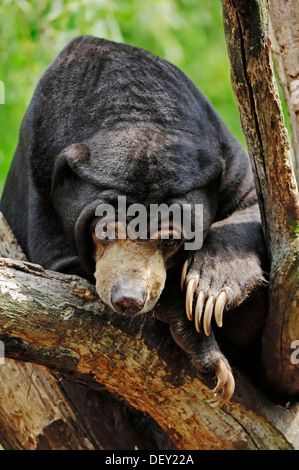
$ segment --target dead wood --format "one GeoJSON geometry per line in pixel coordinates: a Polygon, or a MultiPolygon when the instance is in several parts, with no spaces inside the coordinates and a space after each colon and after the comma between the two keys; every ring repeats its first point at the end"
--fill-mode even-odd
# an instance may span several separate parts
{"type": "Polygon", "coordinates": [[[269,307],[263,337],[263,360],[265,373],[277,394],[299,395],[299,380],[298,365],[291,362],[292,342],[299,339],[298,257],[299,239],[298,224],[299,214],[298,191],[290,153],[290,143],[285,125],[273,69],[269,31],[268,1],[263,0],[222,0],[225,32],[231,67],[232,86],[239,106],[241,122],[253,168],[271,266],[269,281],[269,307]]]}
{"type": "MultiPolygon", "coordinates": [[[[207,402],[210,392],[197,376],[189,360],[172,341],[165,326],[148,316],[136,322],[113,316],[97,298],[93,286],[80,278],[44,270],[40,267],[27,262],[1,258],[0,263],[0,287],[1,295],[0,338],[5,344],[5,353],[9,357],[41,364],[67,378],[95,388],[102,387],[152,417],[167,434],[179,449],[279,449],[299,446],[295,432],[298,418],[296,408],[289,410],[281,406],[272,404],[236,370],[237,388],[232,402],[219,409],[212,409],[207,402]]],[[[5,395],[0,407],[5,408],[5,395]]]]}

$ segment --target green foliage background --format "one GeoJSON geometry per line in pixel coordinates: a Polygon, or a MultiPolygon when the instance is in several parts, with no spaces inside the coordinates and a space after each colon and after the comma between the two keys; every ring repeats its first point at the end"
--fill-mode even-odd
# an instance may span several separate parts
{"type": "Polygon", "coordinates": [[[127,43],[146,49],[172,62],[184,71],[209,98],[233,133],[244,143],[243,135],[240,128],[238,110],[231,90],[229,66],[222,23],[221,0],[64,0],[0,0],[1,35],[0,50],[0,79],[5,83],[5,104],[0,105],[0,195],[17,142],[20,124],[37,82],[46,67],[70,39],[81,34],[87,34],[127,43]]]}

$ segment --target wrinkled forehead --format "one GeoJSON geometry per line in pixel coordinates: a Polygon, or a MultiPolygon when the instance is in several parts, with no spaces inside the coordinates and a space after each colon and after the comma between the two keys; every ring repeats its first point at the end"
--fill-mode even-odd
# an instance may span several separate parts
{"type": "Polygon", "coordinates": [[[100,182],[105,186],[115,189],[124,194],[136,194],[141,201],[149,197],[162,200],[180,193],[185,193],[197,187],[203,186],[215,170],[213,151],[211,146],[196,137],[179,132],[169,132],[152,124],[145,124],[132,125],[98,133],[88,144],[91,154],[91,171],[94,177],[98,177],[100,182]]]}

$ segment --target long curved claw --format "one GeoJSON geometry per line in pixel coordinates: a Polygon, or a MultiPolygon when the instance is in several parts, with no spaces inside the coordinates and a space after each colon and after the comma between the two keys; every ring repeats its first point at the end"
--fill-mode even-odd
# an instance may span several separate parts
{"type": "Polygon", "coordinates": [[[206,335],[207,336],[211,335],[210,334],[210,329],[211,319],[213,314],[214,306],[214,300],[212,296],[210,296],[207,301],[206,303],[203,320],[203,328],[206,335]]]}
{"type": "Polygon", "coordinates": [[[193,298],[195,290],[195,285],[196,283],[194,278],[190,278],[188,281],[187,285],[186,300],[186,310],[187,318],[191,321],[193,317],[193,298]]]}
{"type": "Polygon", "coordinates": [[[185,281],[188,268],[190,264],[190,260],[188,258],[184,263],[181,274],[181,290],[183,290],[185,281]]]}
{"type": "Polygon", "coordinates": [[[229,372],[228,368],[223,366],[222,366],[217,374],[216,373],[217,378],[217,382],[216,387],[211,391],[215,394],[219,392],[223,387],[226,384],[229,372]]]}
{"type": "MultiPolygon", "coordinates": [[[[223,321],[223,313],[228,297],[227,293],[224,291],[220,292],[220,293],[215,301],[213,296],[209,296],[205,306],[203,317],[203,328],[206,336],[210,336],[211,320],[214,313],[216,323],[218,327],[222,327],[223,321]]],[[[199,323],[201,315],[201,311],[203,307],[202,302],[202,295],[198,301],[199,305],[198,310],[199,313],[195,312],[195,326],[198,332],[199,330],[199,323]]]]}
{"type": "Polygon", "coordinates": [[[226,292],[224,291],[222,291],[218,296],[215,305],[215,310],[214,308],[215,316],[215,320],[218,327],[222,327],[223,321],[223,311],[228,297],[226,292]]]}
{"type": "Polygon", "coordinates": [[[201,330],[200,325],[205,300],[205,296],[203,292],[201,291],[200,291],[197,297],[197,299],[195,309],[195,315],[194,313],[195,319],[195,327],[198,333],[200,333],[201,330]]]}
{"type": "MultiPolygon", "coordinates": [[[[197,332],[201,332],[201,326],[200,324],[203,316],[203,329],[206,336],[210,335],[211,322],[213,315],[214,315],[217,326],[222,328],[223,322],[223,313],[229,297],[228,293],[229,289],[231,291],[230,287],[226,286],[225,289],[221,291],[217,297],[211,296],[208,297],[205,305],[206,294],[202,291],[198,292],[194,314],[195,326],[197,332]]],[[[194,275],[187,280],[186,296],[185,301],[187,318],[191,321],[193,318],[193,308],[194,294],[197,288],[199,278],[198,280],[194,275]]],[[[183,290],[186,282],[186,278],[192,259],[188,258],[183,265],[181,275],[181,290],[183,290]]]]}
{"type": "Polygon", "coordinates": [[[216,373],[217,378],[217,382],[216,387],[211,391],[214,393],[214,397],[210,400],[209,399],[209,404],[213,407],[219,407],[227,403],[232,396],[234,392],[235,388],[235,381],[232,373],[230,369],[225,363],[224,361],[221,361],[218,371],[216,373]]]}

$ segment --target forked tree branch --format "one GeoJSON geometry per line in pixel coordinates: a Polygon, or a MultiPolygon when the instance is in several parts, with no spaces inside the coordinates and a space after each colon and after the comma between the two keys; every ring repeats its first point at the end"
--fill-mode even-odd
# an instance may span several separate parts
{"type": "Polygon", "coordinates": [[[237,384],[236,392],[232,402],[219,409],[211,408],[207,402],[210,392],[197,376],[188,359],[173,342],[165,325],[156,322],[153,317],[146,317],[141,321],[130,321],[117,317],[113,318],[97,297],[93,287],[81,278],[44,270],[40,267],[27,262],[1,258],[0,263],[0,290],[1,294],[0,337],[5,344],[7,357],[37,363],[59,372],[69,379],[97,388],[102,386],[138,409],[149,414],[167,433],[179,449],[281,449],[299,446],[298,437],[296,433],[299,418],[296,406],[291,410],[273,404],[260,394],[241,373],[236,370],[237,384]]]}

